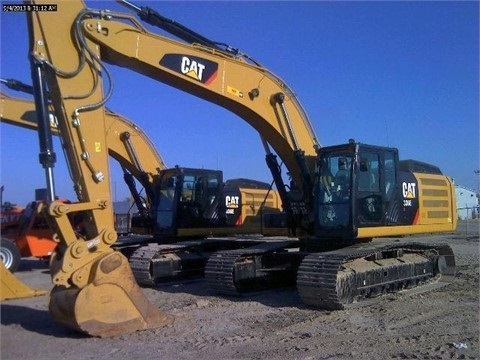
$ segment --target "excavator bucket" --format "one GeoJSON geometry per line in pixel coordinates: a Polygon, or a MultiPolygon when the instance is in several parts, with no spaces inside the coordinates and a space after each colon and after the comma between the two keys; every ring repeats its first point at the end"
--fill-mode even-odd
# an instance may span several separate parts
{"type": "Polygon", "coordinates": [[[105,337],[114,336],[151,328],[159,328],[171,324],[174,320],[173,316],[161,311],[148,300],[136,281],[126,258],[120,252],[113,252],[100,259],[93,268],[91,281],[83,288],[66,288],[62,286],[55,286],[51,293],[49,309],[54,319],[61,324],[88,334],[92,336],[105,337]]]}
{"type": "Polygon", "coordinates": [[[0,267],[1,286],[0,291],[0,301],[13,299],[33,297],[38,296],[45,295],[47,292],[43,290],[32,289],[18,279],[4,266],[3,262],[0,261],[1,264],[0,267]]]}

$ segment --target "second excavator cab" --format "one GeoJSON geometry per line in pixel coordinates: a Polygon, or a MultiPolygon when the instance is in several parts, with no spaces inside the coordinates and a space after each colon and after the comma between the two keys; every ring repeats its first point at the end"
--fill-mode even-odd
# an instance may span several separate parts
{"type": "Polygon", "coordinates": [[[216,170],[196,169],[176,167],[172,169],[162,171],[156,184],[155,189],[155,205],[153,210],[154,230],[156,236],[164,238],[169,237],[174,237],[178,235],[178,229],[201,228],[207,228],[220,225],[222,222],[225,223],[225,211],[219,211],[218,207],[223,184],[223,175],[221,171],[216,170]]]}
{"type": "Polygon", "coordinates": [[[199,238],[211,235],[222,236],[239,233],[281,235],[286,235],[288,231],[278,192],[271,189],[269,184],[247,179],[235,179],[224,182],[222,171],[205,169],[176,167],[160,171],[154,186],[155,193],[151,217],[155,237],[161,242],[183,238],[195,237],[199,238]]]}

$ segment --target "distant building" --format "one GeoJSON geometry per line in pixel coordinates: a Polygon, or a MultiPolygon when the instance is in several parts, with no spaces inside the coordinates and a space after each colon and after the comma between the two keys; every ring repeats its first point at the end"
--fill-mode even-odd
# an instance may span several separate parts
{"type": "Polygon", "coordinates": [[[458,215],[459,219],[465,220],[466,219],[478,218],[478,214],[479,206],[477,194],[472,190],[470,190],[460,185],[456,185],[455,188],[456,192],[456,196],[458,215]]]}

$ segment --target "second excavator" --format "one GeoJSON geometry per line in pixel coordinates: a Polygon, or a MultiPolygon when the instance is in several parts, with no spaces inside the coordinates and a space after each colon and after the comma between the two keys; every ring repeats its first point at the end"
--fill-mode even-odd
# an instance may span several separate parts
{"type": "MultiPolygon", "coordinates": [[[[137,263],[135,254],[141,254],[144,259],[147,252],[158,259],[160,253],[163,261],[170,268],[182,268],[184,273],[202,273],[206,259],[205,254],[198,254],[193,262],[191,253],[188,257],[191,264],[181,263],[181,258],[169,255],[170,247],[141,249],[136,253],[132,251],[155,242],[169,243],[183,239],[244,233],[270,235],[287,235],[288,231],[281,210],[281,202],[277,191],[273,190],[269,184],[247,179],[232,179],[224,182],[222,171],[215,170],[178,167],[167,169],[163,160],[145,133],[133,122],[109,110],[107,110],[108,130],[107,134],[109,155],[119,163],[123,170],[125,180],[138,211],[131,218],[129,214],[115,214],[116,232],[124,236],[114,245],[137,263]],[[154,209],[161,209],[169,220],[160,226],[153,226],[152,215],[154,209]],[[135,180],[142,185],[143,189],[138,191],[135,180]],[[144,189],[146,196],[140,196],[144,189]]],[[[0,113],[2,122],[27,129],[38,130],[38,124],[33,101],[17,98],[0,92],[0,113]]],[[[42,251],[21,251],[26,256],[49,256],[56,244],[50,230],[44,226],[42,236],[45,240],[33,231],[26,242],[31,244],[30,248],[41,247],[42,251]]],[[[3,84],[12,89],[33,94],[33,87],[15,80],[2,80],[3,84]]],[[[179,270],[158,273],[152,272],[148,278],[158,280],[177,276],[179,270]]],[[[144,283],[145,268],[134,268],[134,274],[139,282],[144,283]]],[[[52,112],[51,117],[51,128],[53,133],[59,135],[55,119],[52,112]]],[[[223,246],[228,249],[232,245],[222,239],[223,246]]],[[[34,218],[44,223],[41,214],[34,218]]],[[[40,202],[35,202],[35,208],[41,206],[40,202]]],[[[26,237],[22,235],[22,245],[26,237]]]]}

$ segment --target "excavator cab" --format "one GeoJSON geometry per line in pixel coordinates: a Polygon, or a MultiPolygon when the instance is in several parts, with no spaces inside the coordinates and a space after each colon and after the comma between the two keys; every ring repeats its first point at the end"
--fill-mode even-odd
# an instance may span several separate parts
{"type": "MultiPolygon", "coordinates": [[[[316,232],[319,237],[352,239],[358,237],[358,228],[367,227],[374,227],[391,224],[392,220],[388,215],[391,210],[391,204],[397,200],[395,189],[398,189],[398,173],[399,165],[397,149],[355,143],[351,142],[348,144],[321,148],[319,155],[319,174],[316,188],[317,212],[318,219],[316,232]]],[[[399,219],[394,222],[398,224],[399,219]]]]}
{"type": "Polygon", "coordinates": [[[161,171],[160,175],[155,187],[155,205],[153,210],[154,230],[155,235],[163,239],[177,236],[179,229],[209,228],[225,222],[225,211],[218,211],[223,184],[223,173],[217,170],[197,169],[178,167],[161,171]]]}
{"type": "Polygon", "coordinates": [[[315,189],[316,199],[316,234],[318,238],[343,239],[370,239],[374,237],[412,233],[428,232],[440,227],[450,232],[456,226],[453,182],[441,172],[438,167],[415,160],[399,160],[398,149],[356,143],[352,141],[347,144],[322,148],[319,152],[319,167],[315,189]],[[424,200],[419,202],[420,193],[424,200]]]}

